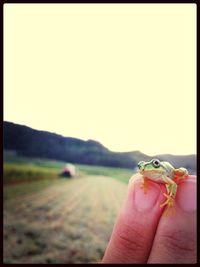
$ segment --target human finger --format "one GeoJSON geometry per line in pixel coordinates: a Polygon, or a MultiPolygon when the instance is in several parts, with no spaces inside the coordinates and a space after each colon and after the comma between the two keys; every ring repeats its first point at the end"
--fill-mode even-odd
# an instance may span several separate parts
{"type": "Polygon", "coordinates": [[[190,176],[186,181],[181,182],[178,186],[175,205],[176,215],[166,216],[164,212],[160,220],[152,248],[148,261],[148,263],[196,263],[196,209],[196,180],[194,176],[190,176]]]}
{"type": "Polygon", "coordinates": [[[160,204],[163,200],[163,196],[162,191],[159,185],[150,181],[149,180],[147,193],[145,194],[143,189],[141,187],[141,182],[142,176],[136,173],[130,181],[128,188],[128,192],[123,205],[120,213],[114,226],[113,231],[104,256],[102,262],[103,263],[146,263],[148,259],[154,238],[159,219],[162,213],[162,209],[160,208],[160,204]]]}

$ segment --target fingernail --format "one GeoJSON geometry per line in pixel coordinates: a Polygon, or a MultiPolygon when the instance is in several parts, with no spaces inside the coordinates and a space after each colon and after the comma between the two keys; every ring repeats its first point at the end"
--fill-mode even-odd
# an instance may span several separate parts
{"type": "Polygon", "coordinates": [[[191,181],[186,181],[180,184],[178,189],[177,196],[177,202],[180,208],[185,211],[188,212],[192,212],[196,211],[196,201],[197,203],[196,194],[197,196],[196,187],[196,181],[194,180],[189,180],[191,181]]]}
{"type": "Polygon", "coordinates": [[[137,181],[134,186],[134,196],[136,209],[139,211],[146,211],[152,209],[155,205],[160,195],[161,189],[157,184],[149,182],[147,192],[145,193],[143,189],[141,187],[142,181],[139,182],[137,181]]]}

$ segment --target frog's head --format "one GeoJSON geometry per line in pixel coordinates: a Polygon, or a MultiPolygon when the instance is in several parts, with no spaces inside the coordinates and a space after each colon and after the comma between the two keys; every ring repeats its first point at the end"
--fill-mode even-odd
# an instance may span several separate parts
{"type": "Polygon", "coordinates": [[[142,161],[141,160],[138,164],[139,172],[143,175],[151,179],[157,178],[161,176],[163,174],[169,177],[171,177],[172,173],[174,169],[172,165],[170,163],[166,162],[161,162],[160,160],[156,159],[152,159],[152,160],[148,162],[142,161]]]}

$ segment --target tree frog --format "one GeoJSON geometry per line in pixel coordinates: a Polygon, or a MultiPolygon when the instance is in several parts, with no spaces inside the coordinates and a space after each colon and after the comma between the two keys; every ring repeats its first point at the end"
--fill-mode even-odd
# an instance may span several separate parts
{"type": "Polygon", "coordinates": [[[179,180],[188,178],[188,170],[182,167],[176,169],[168,162],[164,161],[160,161],[157,159],[153,159],[149,162],[141,161],[138,164],[139,171],[143,176],[143,180],[142,189],[143,187],[145,193],[147,192],[148,184],[148,180],[151,180],[157,183],[163,183],[166,185],[167,193],[162,194],[167,198],[165,202],[160,205],[160,207],[166,206],[167,204],[167,208],[172,207],[173,207],[177,189],[177,187],[179,180]]]}

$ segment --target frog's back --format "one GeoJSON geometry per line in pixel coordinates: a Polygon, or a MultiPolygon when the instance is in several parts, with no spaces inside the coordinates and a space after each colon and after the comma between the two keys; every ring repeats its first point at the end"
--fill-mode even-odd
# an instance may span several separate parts
{"type": "Polygon", "coordinates": [[[166,170],[167,174],[168,177],[172,179],[173,179],[174,175],[174,168],[169,162],[165,161],[161,162],[162,167],[166,170]]]}

